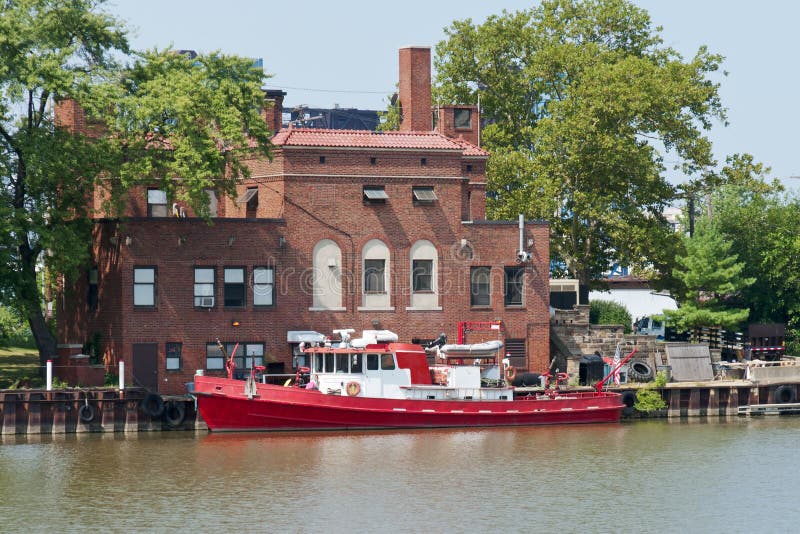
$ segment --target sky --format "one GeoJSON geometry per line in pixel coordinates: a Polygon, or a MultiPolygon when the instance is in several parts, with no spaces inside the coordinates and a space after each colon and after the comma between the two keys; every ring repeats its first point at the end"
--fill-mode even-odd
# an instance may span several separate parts
{"type": "MultiPolygon", "coordinates": [[[[265,71],[272,76],[265,86],[286,90],[285,106],[335,107],[385,110],[387,96],[396,90],[398,48],[409,45],[434,46],[446,37],[443,30],[455,20],[470,19],[480,24],[491,14],[526,9],[539,3],[534,0],[403,0],[390,3],[382,0],[211,1],[207,0],[110,0],[105,9],[125,22],[131,30],[131,45],[137,49],[165,48],[192,49],[201,52],[220,51],[264,60],[265,71]]],[[[800,185],[800,159],[795,158],[797,132],[800,122],[800,107],[795,102],[800,83],[797,54],[800,47],[795,28],[800,17],[800,2],[785,0],[635,0],[635,4],[649,12],[654,26],[663,26],[662,39],[688,59],[703,45],[725,57],[722,68],[729,74],[716,76],[723,104],[728,110],[728,125],[716,122],[709,133],[718,163],[733,153],[749,153],[773,170],[770,174],[796,191],[800,185]]]]}

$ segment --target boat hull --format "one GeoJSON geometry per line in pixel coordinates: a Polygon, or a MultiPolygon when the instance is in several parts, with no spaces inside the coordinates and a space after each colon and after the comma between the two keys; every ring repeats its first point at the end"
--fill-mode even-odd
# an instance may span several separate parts
{"type": "Polygon", "coordinates": [[[539,399],[532,397],[512,401],[448,400],[410,400],[327,395],[316,391],[262,384],[257,384],[256,394],[252,399],[245,395],[245,382],[220,378],[197,376],[194,387],[199,412],[211,431],[267,431],[469,427],[515,426],[587,423],[607,423],[619,421],[623,407],[620,395],[615,393],[563,393],[555,398],[539,399]]]}

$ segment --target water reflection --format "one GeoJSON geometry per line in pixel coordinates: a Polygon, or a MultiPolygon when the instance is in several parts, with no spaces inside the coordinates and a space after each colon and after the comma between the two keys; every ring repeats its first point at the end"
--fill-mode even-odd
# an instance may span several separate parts
{"type": "Polygon", "coordinates": [[[799,517],[794,504],[798,486],[794,465],[800,436],[800,418],[767,418],[707,424],[652,422],[630,424],[490,429],[343,433],[249,434],[206,434],[176,433],[3,437],[0,441],[0,531],[82,530],[149,531],[190,530],[280,531],[416,532],[519,531],[556,529],[560,532],[610,531],[643,532],[780,530],[793,527],[799,517]]]}

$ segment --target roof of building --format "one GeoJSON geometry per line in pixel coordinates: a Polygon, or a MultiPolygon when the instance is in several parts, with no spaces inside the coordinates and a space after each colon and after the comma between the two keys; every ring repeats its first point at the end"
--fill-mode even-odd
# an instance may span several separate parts
{"type": "Polygon", "coordinates": [[[283,128],[272,138],[272,143],[277,146],[365,148],[397,149],[440,150],[459,150],[466,156],[489,156],[487,152],[462,139],[451,139],[438,132],[407,132],[393,131],[381,132],[373,131],[300,128],[283,128]]]}

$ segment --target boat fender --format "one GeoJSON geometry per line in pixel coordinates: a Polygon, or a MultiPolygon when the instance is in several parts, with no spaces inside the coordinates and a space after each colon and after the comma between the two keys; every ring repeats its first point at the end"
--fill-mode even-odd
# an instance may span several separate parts
{"type": "Polygon", "coordinates": [[[358,396],[361,390],[360,383],[355,381],[349,381],[346,386],[346,391],[349,396],[358,396]]]}
{"type": "Polygon", "coordinates": [[[789,385],[782,385],[777,387],[774,393],[774,402],[782,404],[787,403],[793,403],[797,402],[797,395],[796,391],[794,387],[789,385]]]}
{"type": "Polygon", "coordinates": [[[152,418],[157,418],[162,416],[165,410],[164,402],[160,395],[153,393],[148,393],[141,402],[141,408],[144,413],[152,418]]]}
{"type": "Polygon", "coordinates": [[[636,401],[636,391],[623,391],[621,394],[621,400],[623,404],[624,404],[626,408],[633,408],[636,401]]]}
{"type": "Polygon", "coordinates": [[[93,406],[88,404],[84,404],[79,408],[78,415],[82,422],[88,423],[94,420],[95,414],[95,410],[93,406]]]}
{"type": "Polygon", "coordinates": [[[164,412],[164,417],[167,423],[171,427],[178,427],[183,423],[186,413],[186,408],[184,402],[174,401],[170,401],[167,405],[164,412]]]}
{"type": "Polygon", "coordinates": [[[513,381],[516,377],[516,369],[512,366],[508,366],[505,370],[505,374],[506,380],[511,381],[513,381]]]}

